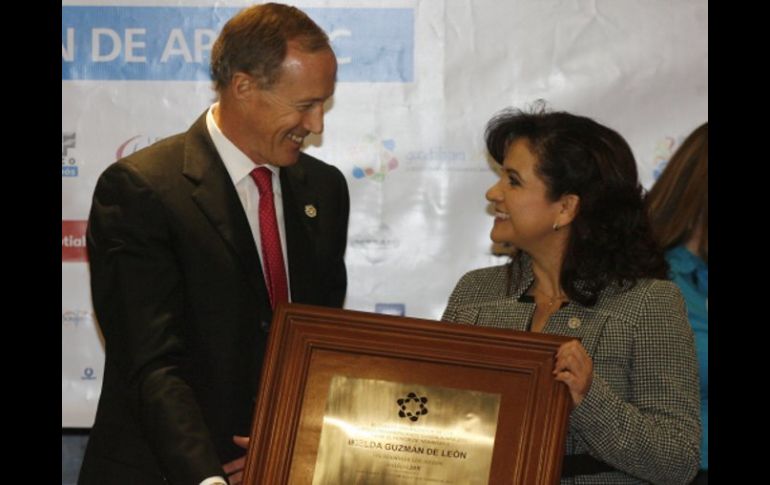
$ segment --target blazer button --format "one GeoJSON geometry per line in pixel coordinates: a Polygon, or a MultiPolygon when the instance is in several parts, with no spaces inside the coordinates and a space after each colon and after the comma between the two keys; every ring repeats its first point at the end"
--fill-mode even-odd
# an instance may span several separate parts
{"type": "Polygon", "coordinates": [[[578,328],[581,326],[581,322],[580,318],[576,317],[570,317],[567,323],[568,328],[573,329],[573,330],[578,328]]]}
{"type": "Polygon", "coordinates": [[[260,327],[263,332],[268,333],[270,329],[270,322],[268,321],[261,321],[260,323],[260,327]]]}

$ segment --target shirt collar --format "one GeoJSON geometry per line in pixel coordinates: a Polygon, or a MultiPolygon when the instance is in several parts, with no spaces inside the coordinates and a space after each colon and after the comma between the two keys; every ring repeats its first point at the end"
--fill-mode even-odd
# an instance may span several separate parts
{"type": "MultiPolygon", "coordinates": [[[[213,111],[218,108],[218,103],[214,103],[209,109],[206,116],[206,123],[208,131],[217,150],[234,185],[236,185],[249,175],[257,165],[250,159],[224,135],[216,123],[213,115],[213,111]]],[[[265,163],[262,167],[267,167],[274,175],[279,176],[279,168],[265,163]]]]}

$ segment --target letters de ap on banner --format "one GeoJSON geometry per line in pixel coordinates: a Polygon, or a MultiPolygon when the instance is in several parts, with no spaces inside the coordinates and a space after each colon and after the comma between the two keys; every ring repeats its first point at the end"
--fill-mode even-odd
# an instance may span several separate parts
{"type": "MultiPolygon", "coordinates": [[[[62,80],[136,80],[209,81],[209,64],[211,48],[224,23],[240,9],[233,7],[153,7],[63,6],[62,11],[62,80]]],[[[410,8],[321,8],[305,10],[329,35],[339,63],[338,82],[412,82],[414,78],[414,11],[410,8]]]]}

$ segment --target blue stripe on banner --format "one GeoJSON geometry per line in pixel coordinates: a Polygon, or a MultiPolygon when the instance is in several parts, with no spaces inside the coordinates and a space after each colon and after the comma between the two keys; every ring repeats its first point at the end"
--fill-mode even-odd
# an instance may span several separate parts
{"type": "MultiPolygon", "coordinates": [[[[237,12],[239,8],[199,7],[94,7],[62,6],[62,80],[159,80],[210,81],[209,66],[211,48],[224,23],[237,12]]],[[[360,8],[318,8],[304,10],[328,33],[339,62],[338,80],[344,82],[413,82],[414,36],[414,9],[360,8]]]]}

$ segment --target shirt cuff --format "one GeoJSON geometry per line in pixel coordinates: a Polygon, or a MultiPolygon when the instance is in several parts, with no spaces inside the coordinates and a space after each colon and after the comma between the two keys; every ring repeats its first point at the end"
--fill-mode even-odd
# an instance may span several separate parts
{"type": "Polygon", "coordinates": [[[223,478],[219,476],[212,476],[214,477],[209,477],[201,481],[199,485],[228,485],[228,482],[223,478]]]}

